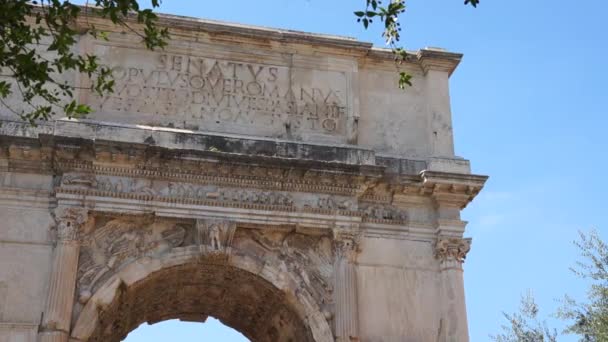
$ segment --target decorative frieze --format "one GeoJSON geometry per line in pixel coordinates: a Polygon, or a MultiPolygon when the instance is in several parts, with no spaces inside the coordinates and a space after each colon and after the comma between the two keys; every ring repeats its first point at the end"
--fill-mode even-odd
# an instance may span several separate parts
{"type": "Polygon", "coordinates": [[[398,224],[406,224],[408,219],[407,211],[388,205],[377,204],[361,203],[360,206],[360,211],[362,215],[364,222],[398,224]]]}
{"type": "Polygon", "coordinates": [[[70,173],[64,174],[61,178],[61,185],[67,187],[90,188],[96,188],[98,184],[97,185],[97,180],[95,174],[86,172],[87,173],[70,173]]]}
{"type": "Polygon", "coordinates": [[[334,196],[319,196],[317,203],[317,207],[321,209],[335,210],[339,210],[352,211],[356,209],[352,199],[344,198],[338,198],[334,196]]]}
{"type": "Polygon", "coordinates": [[[222,202],[233,202],[266,205],[272,205],[288,207],[293,205],[293,199],[291,195],[284,193],[268,191],[222,188],[211,185],[203,185],[173,182],[165,182],[161,181],[154,184],[149,180],[143,179],[109,177],[99,176],[97,183],[96,190],[107,192],[137,194],[161,197],[199,199],[214,200],[222,202]]]}
{"type": "Polygon", "coordinates": [[[200,161],[184,160],[175,160],[177,167],[139,165],[134,167],[110,167],[102,165],[93,165],[72,160],[55,161],[56,166],[60,169],[73,172],[86,173],[119,177],[144,178],[150,178],[176,182],[185,182],[193,184],[215,184],[219,186],[304,192],[325,193],[352,196],[359,191],[362,176],[345,173],[339,174],[316,171],[312,172],[306,172],[302,170],[292,169],[271,168],[260,166],[261,171],[251,167],[244,167],[200,161]]]}

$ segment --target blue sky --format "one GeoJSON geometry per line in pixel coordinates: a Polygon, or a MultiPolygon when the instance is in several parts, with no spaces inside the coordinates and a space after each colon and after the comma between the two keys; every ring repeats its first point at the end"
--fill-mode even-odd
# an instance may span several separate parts
{"type": "MultiPolygon", "coordinates": [[[[457,154],[471,160],[474,173],[491,175],[485,189],[463,213],[463,219],[468,220],[467,235],[473,237],[473,247],[465,264],[465,280],[471,341],[489,341],[488,334],[498,332],[503,321],[501,311],[516,311],[520,295],[530,289],[536,297],[543,313],[549,315],[559,306],[558,299],[567,293],[579,298],[584,295],[585,284],[568,271],[578,257],[578,252],[572,243],[579,229],[585,231],[595,227],[608,240],[608,224],[606,200],[608,185],[604,173],[608,165],[606,135],[608,99],[608,70],[605,59],[608,54],[608,30],[605,25],[608,3],[604,0],[570,1],[498,1],[482,0],[478,9],[462,5],[463,0],[410,0],[403,21],[403,42],[408,49],[435,46],[466,54],[451,80],[452,104],[457,154]]],[[[352,12],[362,7],[365,0],[288,0],[176,1],[164,0],[161,12],[236,22],[350,36],[382,45],[379,29],[365,30],[355,22],[352,12]]],[[[204,325],[169,322],[139,328],[127,338],[127,342],[180,341],[241,341],[237,334],[211,320],[204,325]]],[[[565,337],[559,341],[574,341],[574,337],[565,337]]],[[[549,319],[558,329],[561,323],[549,319]]]]}

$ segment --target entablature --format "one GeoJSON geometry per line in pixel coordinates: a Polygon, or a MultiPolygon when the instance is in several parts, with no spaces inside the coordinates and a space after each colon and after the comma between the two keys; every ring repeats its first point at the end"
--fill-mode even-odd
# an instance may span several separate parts
{"type": "Polygon", "coordinates": [[[413,221],[419,226],[432,224],[411,216],[414,207],[432,208],[435,203],[462,208],[480,191],[487,177],[475,175],[425,170],[426,161],[401,159],[376,156],[374,151],[348,145],[324,145],[232,135],[189,133],[183,130],[155,129],[125,125],[113,125],[64,120],[29,128],[24,123],[10,122],[0,126],[0,163],[2,170],[56,175],[54,194],[59,202],[94,202],[104,210],[138,208],[132,210],[188,210],[206,208],[221,216],[223,210],[246,215],[255,211],[255,222],[265,223],[269,212],[282,217],[277,224],[310,222],[310,226],[330,226],[338,221],[348,225],[359,225],[385,231],[392,226],[402,230],[413,221]]]}

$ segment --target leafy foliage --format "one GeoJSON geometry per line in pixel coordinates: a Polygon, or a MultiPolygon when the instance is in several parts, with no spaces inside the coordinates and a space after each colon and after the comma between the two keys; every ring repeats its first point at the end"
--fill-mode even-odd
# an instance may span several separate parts
{"type": "Polygon", "coordinates": [[[580,238],[574,243],[578,246],[585,261],[577,263],[576,267],[571,269],[574,273],[584,279],[591,280],[591,284],[588,294],[586,303],[579,303],[570,297],[566,296],[563,301],[563,305],[557,313],[557,316],[570,322],[571,323],[564,332],[580,336],[580,341],[591,342],[608,341],[608,246],[601,238],[596,230],[593,230],[587,235],[579,231],[580,238]]]}
{"type": "MultiPolygon", "coordinates": [[[[382,35],[386,43],[392,50],[395,55],[395,60],[398,66],[407,60],[407,54],[406,50],[398,45],[401,37],[400,33],[402,29],[399,18],[406,10],[405,0],[388,0],[388,5],[386,0],[366,0],[366,6],[364,10],[354,12],[358,22],[361,22],[366,30],[375,20],[379,20],[384,26],[382,35]]],[[[398,67],[399,79],[399,86],[402,90],[407,86],[411,86],[411,75],[402,71],[398,67]]],[[[463,4],[477,7],[480,0],[465,0],[463,4]]]]}
{"type": "Polygon", "coordinates": [[[539,310],[538,305],[536,304],[532,295],[529,292],[526,296],[522,296],[520,304],[520,309],[518,313],[510,314],[502,313],[510,325],[502,325],[503,333],[495,336],[491,336],[492,340],[499,342],[556,342],[557,332],[549,329],[544,321],[540,322],[538,318],[539,310]]]}
{"type": "MultiPolygon", "coordinates": [[[[147,48],[152,49],[165,46],[168,35],[168,29],[156,27],[157,16],[149,9],[141,9],[136,0],[94,0],[95,7],[81,7],[66,0],[0,0],[0,90],[0,100],[5,107],[31,123],[41,119],[45,120],[59,112],[65,113],[68,117],[79,117],[92,111],[90,107],[73,99],[74,91],[79,87],[61,78],[62,74],[70,70],[87,75],[91,80],[90,89],[102,96],[113,91],[114,82],[109,69],[100,64],[96,55],[82,55],[74,52],[74,48],[82,31],[76,24],[77,19],[85,9],[91,14],[110,19],[114,24],[123,26],[139,35],[147,48]],[[4,101],[7,97],[16,92],[20,94],[28,109],[16,110],[4,101]],[[132,20],[143,26],[143,32],[133,29],[129,24],[132,20]]],[[[107,38],[106,34],[97,30],[92,24],[85,28],[86,33],[98,38],[107,38]]],[[[159,0],[151,0],[151,7],[159,7],[159,0]]]]}
{"type": "MultiPolygon", "coordinates": [[[[580,342],[601,342],[608,341],[608,246],[601,238],[596,230],[592,230],[588,235],[579,231],[579,240],[574,242],[579,249],[584,260],[576,263],[575,267],[570,269],[578,276],[591,281],[591,285],[588,292],[587,301],[583,303],[577,301],[568,296],[563,299],[562,306],[557,312],[556,317],[565,320],[570,323],[563,333],[577,335],[580,342]]],[[[504,314],[510,325],[503,327],[503,334],[496,336],[492,336],[493,340],[499,342],[556,342],[556,334],[548,329],[545,323],[538,321],[538,308],[530,294],[523,298],[520,312],[512,315],[504,314]]]]}

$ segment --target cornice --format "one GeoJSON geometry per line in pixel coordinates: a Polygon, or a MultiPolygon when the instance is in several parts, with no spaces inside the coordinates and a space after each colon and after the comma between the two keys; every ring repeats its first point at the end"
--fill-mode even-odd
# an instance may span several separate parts
{"type": "Polygon", "coordinates": [[[130,125],[116,125],[62,120],[32,128],[23,123],[7,122],[0,127],[0,170],[59,175],[72,172],[124,177],[156,179],[197,184],[214,184],[222,186],[337,195],[352,197],[363,203],[403,207],[428,205],[429,199],[442,206],[464,208],[484,186],[487,176],[425,170],[414,174],[428,163],[424,161],[382,157],[376,159],[374,151],[348,145],[323,145],[230,135],[224,136],[191,131],[192,137],[182,130],[134,127],[130,125]],[[220,144],[214,149],[209,139],[232,139],[230,144],[220,144]],[[289,148],[277,148],[280,153],[269,152],[276,148],[274,144],[283,144],[289,148]],[[161,138],[161,133],[167,136],[153,143],[147,137],[161,138]],[[110,139],[112,131],[120,136],[115,142],[110,139]],[[258,143],[265,147],[259,154],[258,143]],[[122,129],[137,133],[127,135],[122,129]],[[162,141],[174,142],[165,146],[162,141]],[[192,143],[182,143],[190,139],[192,143]]]}
{"type": "MultiPolygon", "coordinates": [[[[199,39],[202,34],[213,38],[209,39],[220,44],[223,41],[238,41],[245,42],[249,41],[264,48],[272,45],[274,49],[279,48],[276,43],[290,45],[308,45],[314,50],[326,49],[322,51],[328,55],[335,54],[388,61],[393,61],[395,57],[391,49],[374,47],[372,42],[359,41],[355,38],[345,36],[315,33],[284,29],[234,23],[161,13],[157,13],[158,17],[158,24],[174,30],[180,30],[179,35],[182,39],[186,38],[190,35],[199,39]]],[[[407,51],[407,63],[418,65],[426,72],[429,67],[434,68],[442,67],[451,74],[460,61],[462,54],[448,52],[442,49],[430,48],[426,48],[416,51],[407,51]]],[[[83,7],[83,15],[79,17],[79,25],[85,29],[94,24],[99,29],[114,31],[119,30],[110,21],[96,16],[93,10],[94,6],[83,7]]],[[[129,19],[134,27],[140,28],[135,16],[131,15],[129,19]]]]}
{"type": "Polygon", "coordinates": [[[417,52],[417,59],[425,74],[430,70],[434,70],[446,72],[451,76],[459,64],[463,56],[462,54],[449,52],[442,49],[432,48],[425,48],[427,49],[422,49],[417,52]]]}
{"type": "Polygon", "coordinates": [[[430,171],[422,171],[420,175],[422,182],[419,193],[431,196],[440,206],[456,207],[460,209],[464,209],[482,189],[489,176],[430,171]]]}

